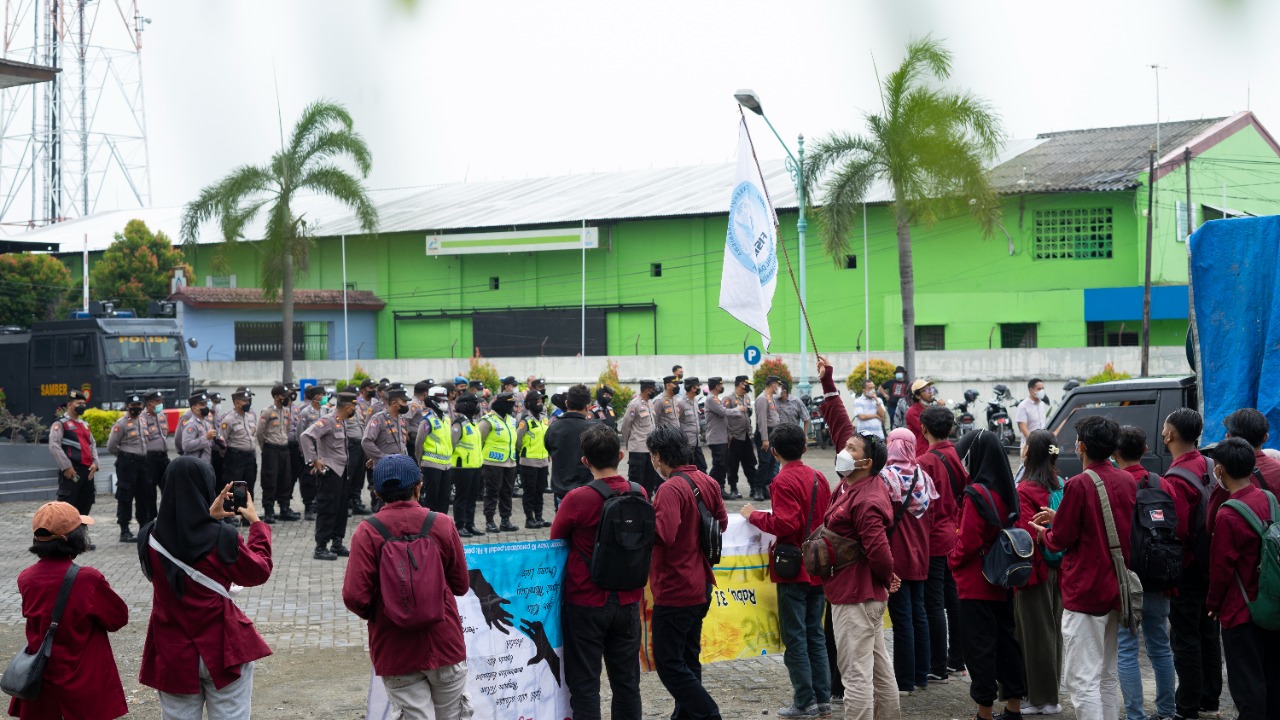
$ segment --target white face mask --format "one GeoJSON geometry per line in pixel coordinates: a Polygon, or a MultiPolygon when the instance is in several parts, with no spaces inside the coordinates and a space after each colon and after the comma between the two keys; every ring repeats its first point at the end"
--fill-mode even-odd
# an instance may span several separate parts
{"type": "Polygon", "coordinates": [[[1045,400],[1047,394],[1045,390],[1041,389],[1035,393],[1037,399],[1042,401],[1045,400]]]}
{"type": "Polygon", "coordinates": [[[842,477],[850,474],[855,470],[856,462],[848,450],[841,450],[835,457],[835,472],[842,477]]]}

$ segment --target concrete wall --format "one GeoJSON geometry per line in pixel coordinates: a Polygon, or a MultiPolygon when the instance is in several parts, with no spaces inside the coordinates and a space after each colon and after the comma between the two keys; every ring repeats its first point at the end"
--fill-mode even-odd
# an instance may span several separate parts
{"type": "MultiPolygon", "coordinates": [[[[179,303],[179,316],[184,336],[198,339],[198,347],[187,351],[191,360],[214,361],[235,361],[235,325],[236,321],[255,322],[280,322],[281,316],[279,310],[222,309],[188,308],[179,303]]],[[[374,357],[376,353],[376,311],[349,311],[347,323],[351,336],[350,353],[352,359],[374,357]]],[[[295,322],[322,322],[328,325],[328,358],[342,360],[344,352],[342,311],[338,310],[296,310],[295,322]]]]}

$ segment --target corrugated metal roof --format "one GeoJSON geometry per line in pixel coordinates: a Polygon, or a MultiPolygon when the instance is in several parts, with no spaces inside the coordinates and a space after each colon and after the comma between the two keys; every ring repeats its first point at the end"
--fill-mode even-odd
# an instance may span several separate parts
{"type": "MultiPolygon", "coordinates": [[[[1148,152],[1156,143],[1156,124],[1142,125],[1046,133],[1038,137],[1046,142],[1009,160],[992,171],[991,179],[998,192],[1009,194],[1040,192],[1096,191],[1116,191],[1138,187],[1137,178],[1148,170],[1148,152]]],[[[1185,145],[1226,118],[1214,118],[1201,120],[1161,123],[1160,128],[1161,152],[1185,145]]]]}
{"type": "MultiPolygon", "coordinates": [[[[260,288],[226,288],[187,286],[179,289],[170,296],[169,300],[182,301],[195,307],[209,307],[228,306],[245,307],[249,306],[280,307],[280,299],[268,302],[260,288]]],[[[320,307],[343,307],[344,293],[340,290],[312,289],[294,289],[294,305],[300,309],[320,307]]],[[[348,290],[345,300],[350,307],[380,309],[385,307],[385,302],[370,291],[348,290]]]]}

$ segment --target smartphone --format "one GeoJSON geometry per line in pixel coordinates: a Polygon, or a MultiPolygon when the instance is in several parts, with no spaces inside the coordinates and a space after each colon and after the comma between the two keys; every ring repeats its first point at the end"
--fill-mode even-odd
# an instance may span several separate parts
{"type": "Polygon", "coordinates": [[[224,509],[228,512],[236,512],[238,508],[246,506],[247,500],[247,482],[243,481],[234,481],[231,488],[232,498],[230,501],[224,501],[224,509]]]}

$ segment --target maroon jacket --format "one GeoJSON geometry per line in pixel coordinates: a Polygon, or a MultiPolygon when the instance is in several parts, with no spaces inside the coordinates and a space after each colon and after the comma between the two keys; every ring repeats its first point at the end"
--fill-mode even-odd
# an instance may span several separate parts
{"type": "MultiPolygon", "coordinates": [[[[1017,485],[1020,507],[1020,515],[1016,525],[1034,536],[1034,532],[1030,526],[1034,516],[1050,504],[1050,492],[1037,483],[1025,479],[1017,485]]],[[[1024,589],[1047,581],[1050,568],[1043,558],[1043,547],[1037,544],[1033,556],[1033,574],[1024,589]]]]}
{"type": "MultiPolygon", "coordinates": [[[[831,500],[830,484],[823,475],[800,461],[793,461],[784,466],[771,485],[772,512],[754,511],[748,521],[764,532],[774,535],[778,542],[800,546],[812,530],[822,524],[831,500]],[[805,526],[812,503],[813,508],[812,517],[808,531],[805,526]],[[816,495],[814,486],[816,478],[817,482],[816,495]]],[[[773,553],[769,552],[769,566],[771,581],[775,583],[808,583],[812,585],[821,585],[820,579],[810,577],[802,566],[796,578],[784,579],[777,576],[773,566],[773,553]]]]}
{"type": "MultiPolygon", "coordinates": [[[[162,692],[177,694],[194,694],[200,691],[199,662],[203,658],[216,688],[220,689],[240,678],[240,665],[271,655],[271,650],[257,632],[252,622],[234,602],[184,577],[184,596],[178,597],[166,579],[161,557],[154,549],[148,549],[152,572],[153,598],[151,615],[144,646],[139,682],[162,692]]],[[[246,587],[262,585],[269,579],[272,569],[271,528],[262,521],[251,524],[247,540],[240,538],[238,560],[229,566],[218,559],[216,548],[192,567],[228,588],[232,583],[246,587]]]]}
{"type": "MultiPolygon", "coordinates": [[[[128,714],[128,709],[108,635],[121,629],[128,621],[128,606],[110,587],[102,574],[92,567],[82,566],[73,584],[45,669],[42,693],[34,700],[12,699],[9,706],[10,716],[41,720],[58,720],[63,717],[90,720],[107,720],[128,714]]],[[[26,649],[31,652],[38,650],[51,622],[53,609],[65,575],[71,563],[71,559],[46,559],[37,562],[20,573],[17,580],[26,626],[26,649]]]]}
{"type": "MultiPolygon", "coordinates": [[[[960,519],[957,540],[948,557],[949,565],[956,584],[958,599],[967,600],[1006,601],[1010,598],[1008,589],[988,583],[982,571],[984,555],[990,550],[1001,528],[987,522],[975,506],[973,497],[967,493],[962,497],[960,519]]],[[[992,490],[991,494],[997,517],[1005,517],[1009,510],[999,493],[992,490]]]]}
{"type": "Polygon", "coordinates": [[[842,482],[834,494],[824,521],[826,528],[846,538],[856,539],[861,543],[863,558],[823,579],[824,593],[831,604],[856,604],[871,601],[886,601],[893,573],[893,558],[885,532],[892,520],[892,508],[886,487],[878,476],[871,476],[850,484],[842,482]]]}
{"type": "MultiPolygon", "coordinates": [[[[1249,478],[1251,485],[1259,489],[1269,489],[1275,494],[1280,494],[1280,464],[1260,451],[1255,451],[1255,462],[1256,472],[1252,473],[1249,478]],[[1257,477],[1262,474],[1262,481],[1257,477]]],[[[1219,509],[1230,497],[1230,493],[1216,480],[1208,502],[1206,526],[1212,535],[1216,530],[1216,520],[1219,509]]]]}
{"type": "MultiPolygon", "coordinates": [[[[460,538],[451,518],[440,512],[432,525],[430,536],[438,549],[449,593],[445,594],[445,619],[426,630],[406,630],[394,625],[378,609],[380,551],[384,542],[382,536],[368,523],[360,522],[354,531],[342,591],[343,603],[354,614],[368,621],[370,655],[376,674],[382,676],[402,675],[453,665],[466,660],[466,649],[455,596],[465,595],[469,589],[469,574],[460,538]]],[[[412,500],[388,503],[376,515],[393,537],[418,535],[428,510],[412,500]]]]}
{"type": "Polygon", "coordinates": [[[959,512],[955,497],[968,483],[968,476],[950,441],[942,441],[928,449],[925,454],[918,456],[918,464],[933,480],[940,497],[931,501],[924,519],[929,527],[929,557],[946,557],[955,545],[959,512]],[[938,451],[947,459],[945,463],[933,454],[938,451]]]}
{"type": "Polygon", "coordinates": [[[650,584],[654,605],[686,607],[708,603],[707,586],[716,584],[710,563],[701,552],[699,541],[701,522],[697,503],[689,484],[677,472],[687,475],[698,487],[704,503],[719,523],[720,533],[727,528],[728,518],[717,482],[691,465],[677,467],[655,494],[653,502],[656,516],[655,541],[651,557],[650,584]]]}
{"type": "MultiPolygon", "coordinates": [[[[1240,513],[1228,507],[1219,514],[1217,527],[1212,538],[1209,586],[1206,601],[1206,609],[1218,614],[1223,629],[1240,626],[1251,621],[1249,610],[1235,578],[1239,577],[1250,597],[1255,599],[1258,591],[1261,542],[1258,535],[1240,513]]],[[[1227,498],[1241,501],[1255,513],[1265,526],[1270,518],[1270,506],[1265,494],[1254,485],[1250,485],[1227,498]]]]}
{"type": "Polygon", "coordinates": [[[905,416],[905,426],[914,434],[916,442],[916,451],[917,457],[924,455],[928,449],[928,445],[924,437],[922,423],[920,418],[925,406],[917,400],[908,409],[905,416]]]}
{"type": "MultiPolygon", "coordinates": [[[[572,490],[565,496],[555,514],[550,532],[550,539],[564,539],[568,541],[569,551],[563,588],[563,599],[566,603],[589,607],[603,607],[607,601],[609,592],[596,586],[590,579],[590,567],[584,557],[589,558],[594,550],[595,535],[603,505],[603,498],[597,491],[587,485],[572,490]]],[[[638,602],[643,598],[644,588],[636,590],[618,592],[618,603],[624,605],[638,602]]],[[[626,492],[629,488],[629,482],[620,476],[613,476],[604,480],[615,492],[626,492]]]]}
{"type": "Polygon", "coordinates": [[[819,411],[825,422],[833,442],[833,446],[837,452],[841,451],[847,442],[854,434],[854,429],[842,400],[834,383],[832,367],[828,366],[820,380],[824,394],[830,397],[819,405],[819,411]]]}
{"type": "MultiPolygon", "coordinates": [[[[1093,480],[1083,473],[1068,480],[1064,488],[1064,494],[1051,528],[1044,535],[1044,545],[1053,551],[1066,551],[1060,567],[1059,580],[1064,608],[1075,612],[1098,615],[1120,608],[1119,586],[1111,556],[1098,493],[1093,480]]],[[[1104,461],[1089,466],[1102,480],[1107,492],[1124,561],[1129,564],[1130,536],[1137,487],[1130,474],[1104,461]]]]}
{"type": "Polygon", "coordinates": [[[910,511],[902,511],[902,502],[890,494],[892,513],[890,523],[892,530],[890,534],[890,547],[893,558],[893,572],[903,581],[921,581],[928,579],[929,559],[931,555],[929,517],[928,511],[920,518],[914,517],[910,511]],[[895,518],[899,518],[895,527],[893,523],[895,518]]]}

